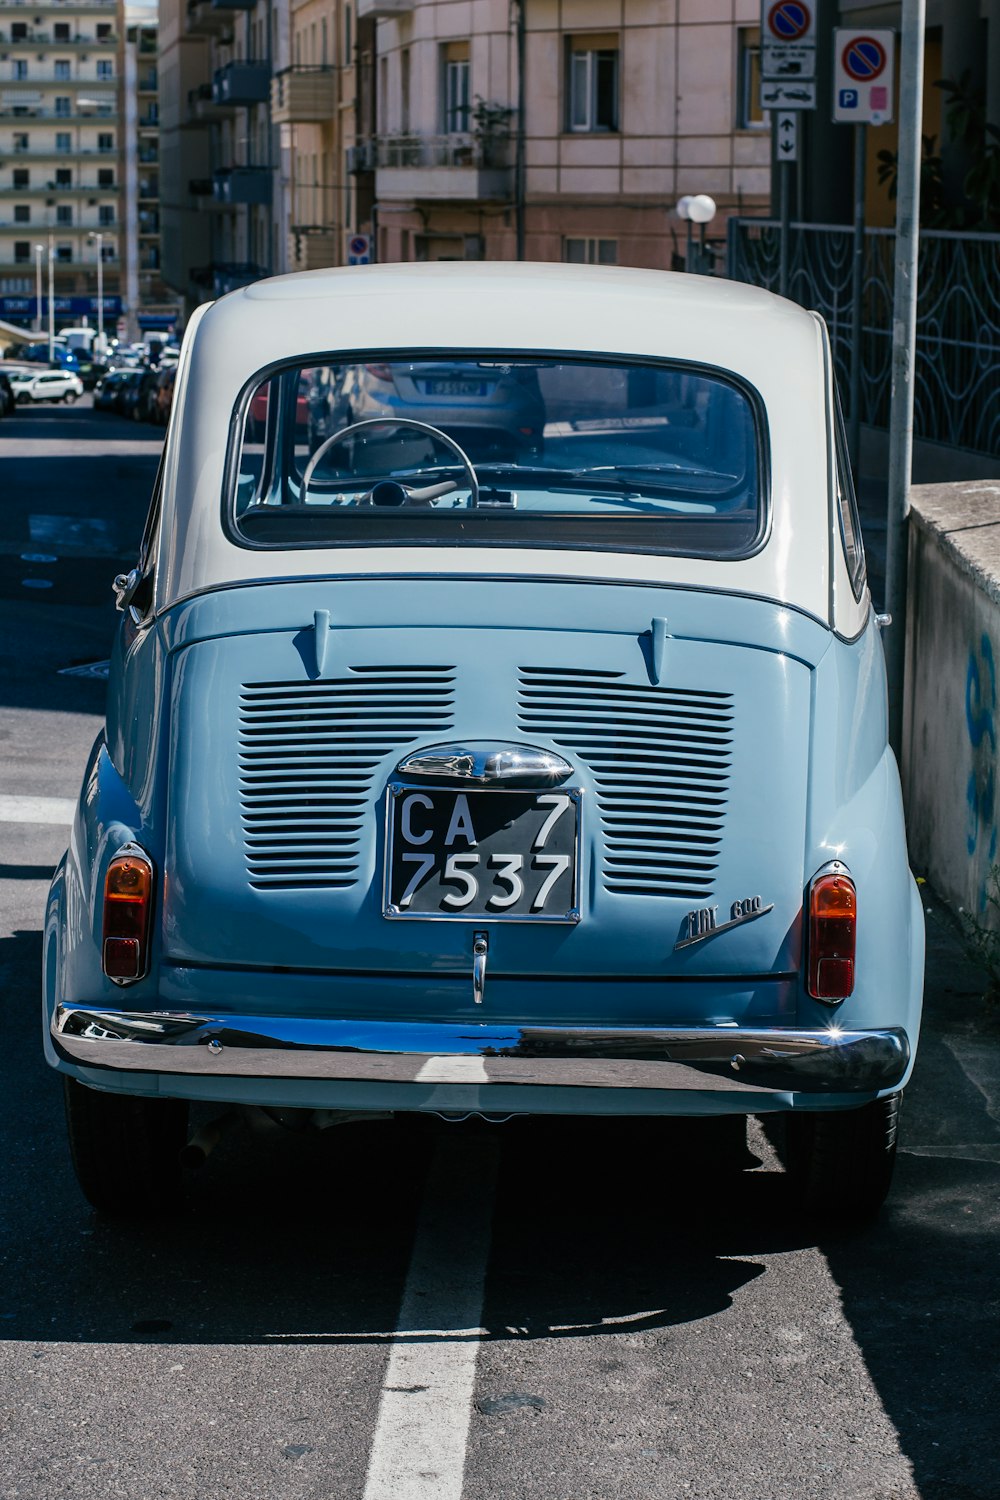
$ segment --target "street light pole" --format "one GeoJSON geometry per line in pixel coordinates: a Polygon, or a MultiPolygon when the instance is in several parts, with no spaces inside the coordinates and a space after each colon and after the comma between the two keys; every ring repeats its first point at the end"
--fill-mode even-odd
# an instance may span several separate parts
{"type": "Polygon", "coordinates": [[[48,355],[50,366],[54,361],[54,339],[55,335],[54,318],[54,250],[53,237],[50,233],[48,240],[48,355]]]}
{"type": "Polygon", "coordinates": [[[892,616],[886,639],[889,712],[889,738],[898,757],[902,752],[906,617],[909,492],[911,479],[919,227],[919,204],[925,16],[925,0],[903,0],[900,63],[899,131],[889,447],[886,578],[886,611],[892,616]]]}
{"type": "Polygon", "coordinates": [[[36,306],[34,324],[35,332],[40,335],[42,326],[41,303],[42,294],[41,287],[42,283],[41,258],[44,251],[44,245],[36,244],[34,248],[35,253],[36,281],[36,306]]]}
{"type": "Polygon", "coordinates": [[[98,336],[99,354],[103,358],[105,347],[104,327],[103,284],[103,236],[99,231],[96,235],[97,251],[98,336]]]}

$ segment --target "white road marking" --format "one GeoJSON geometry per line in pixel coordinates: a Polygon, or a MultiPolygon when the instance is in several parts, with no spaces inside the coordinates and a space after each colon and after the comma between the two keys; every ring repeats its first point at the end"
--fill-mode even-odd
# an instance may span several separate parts
{"type": "Polygon", "coordinates": [[[40,797],[24,795],[0,794],[0,823],[72,824],[78,802],[73,798],[40,797]]]}
{"type": "Polygon", "coordinates": [[[457,1133],[454,1139],[440,1142],[431,1165],[393,1345],[387,1368],[362,1500],[461,1500],[468,1431],[475,1378],[499,1146],[489,1149],[480,1136],[473,1144],[457,1133]]]}
{"type": "Polygon", "coordinates": [[[485,1063],[481,1058],[457,1055],[443,1055],[429,1058],[421,1067],[415,1078],[414,1082],[446,1084],[450,1083],[485,1083],[489,1081],[485,1063]]]}

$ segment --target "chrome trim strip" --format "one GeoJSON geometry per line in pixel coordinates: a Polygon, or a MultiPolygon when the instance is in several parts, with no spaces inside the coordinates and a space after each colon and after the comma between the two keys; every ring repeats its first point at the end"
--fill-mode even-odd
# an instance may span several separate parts
{"type": "Polygon", "coordinates": [[[506,741],[488,742],[437,743],[407,755],[396,767],[396,774],[413,778],[426,777],[439,780],[475,783],[487,788],[499,785],[547,788],[567,779],[573,774],[573,767],[559,755],[532,745],[506,741]]]}
{"type": "Polygon", "coordinates": [[[99,1007],[59,1005],[50,1028],[57,1053],[70,1062],[127,1071],[270,1078],[303,1078],[382,1082],[455,1082],[456,1059],[476,1059],[475,1082],[525,1085],[740,1092],[867,1093],[894,1087],[904,1077],[911,1053],[903,1028],[850,1032],[836,1027],[801,1029],[747,1029],[725,1026],[681,1029],[398,1022],[156,1012],[109,1011],[99,1007]]]}

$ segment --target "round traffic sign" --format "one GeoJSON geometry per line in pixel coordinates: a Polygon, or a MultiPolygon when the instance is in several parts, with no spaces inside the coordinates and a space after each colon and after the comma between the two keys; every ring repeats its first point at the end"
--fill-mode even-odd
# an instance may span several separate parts
{"type": "Polygon", "coordinates": [[[365,235],[355,235],[350,239],[349,246],[349,253],[352,255],[364,255],[368,253],[369,249],[369,238],[365,235]]]}
{"type": "Polygon", "coordinates": [[[852,39],[845,47],[842,54],[842,63],[844,70],[850,78],[860,82],[870,82],[879,77],[885,69],[887,61],[887,53],[881,42],[870,36],[859,36],[852,39]]]}
{"type": "Polygon", "coordinates": [[[769,29],[776,38],[783,42],[796,42],[809,30],[812,18],[809,6],[800,0],[779,0],[769,10],[767,19],[769,29]]]}

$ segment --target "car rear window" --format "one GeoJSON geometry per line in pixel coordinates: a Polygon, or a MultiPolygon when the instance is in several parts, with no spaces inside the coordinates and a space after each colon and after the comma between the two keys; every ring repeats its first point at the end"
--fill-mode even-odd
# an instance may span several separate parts
{"type": "Polygon", "coordinates": [[[733,559],[754,549],[764,533],[766,472],[763,420],[754,392],[729,374],[686,364],[485,352],[421,352],[312,361],[267,373],[244,392],[230,494],[230,518],[236,541],[259,548],[445,544],[611,548],[733,559]]]}

